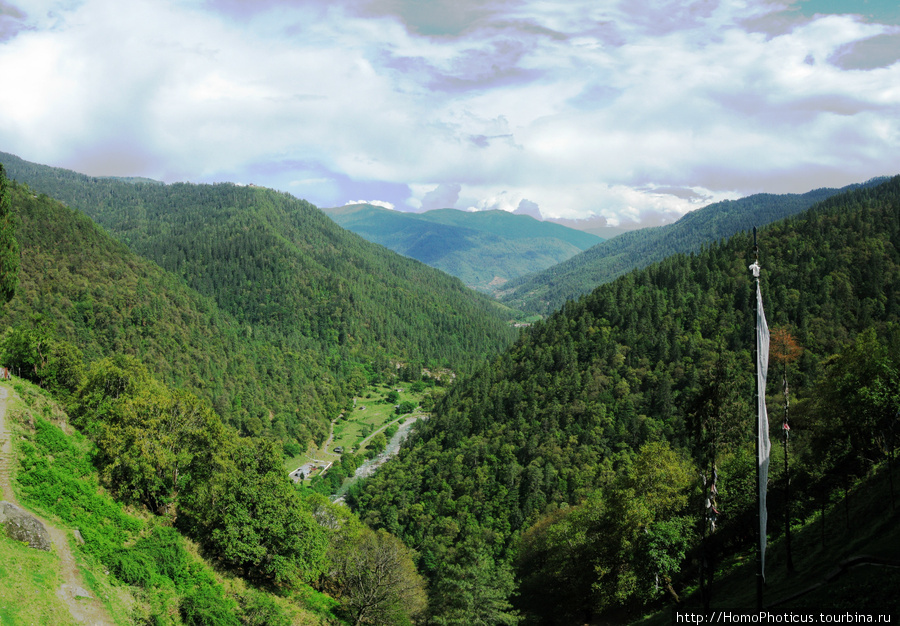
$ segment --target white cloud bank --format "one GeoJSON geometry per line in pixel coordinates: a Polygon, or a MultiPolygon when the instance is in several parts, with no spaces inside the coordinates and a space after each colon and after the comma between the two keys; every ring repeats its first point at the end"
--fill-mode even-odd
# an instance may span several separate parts
{"type": "Polygon", "coordinates": [[[670,221],[710,201],[758,192],[801,192],[820,186],[838,186],[900,171],[900,40],[897,27],[859,16],[827,14],[808,17],[769,0],[700,0],[676,3],[648,0],[546,2],[527,0],[492,4],[470,0],[442,0],[425,4],[411,0],[332,1],[151,0],[0,1],[0,63],[5,75],[0,95],[0,149],[31,160],[95,174],[141,175],[168,180],[241,180],[283,189],[323,206],[342,205],[357,197],[378,198],[370,203],[404,210],[436,208],[527,210],[553,217],[603,216],[610,224],[670,221]]]}

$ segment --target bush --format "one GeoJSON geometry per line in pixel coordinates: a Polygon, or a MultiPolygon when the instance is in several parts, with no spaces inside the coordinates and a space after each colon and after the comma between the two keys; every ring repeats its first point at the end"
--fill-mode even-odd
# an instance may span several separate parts
{"type": "Polygon", "coordinates": [[[108,562],[111,571],[118,579],[127,584],[146,588],[150,586],[157,573],[152,558],[145,554],[135,550],[126,548],[118,551],[111,556],[108,562]]]}
{"type": "Polygon", "coordinates": [[[291,621],[273,598],[249,589],[238,598],[241,608],[241,622],[247,626],[291,626],[291,621]]]}
{"type": "Polygon", "coordinates": [[[191,626],[241,626],[240,622],[234,613],[236,608],[234,601],[224,596],[222,590],[218,585],[206,584],[201,584],[186,595],[182,601],[180,612],[184,624],[191,626]]]}
{"type": "Polygon", "coordinates": [[[292,441],[288,441],[283,444],[284,453],[286,457],[290,458],[295,457],[299,455],[303,452],[303,448],[297,443],[292,441]]]}
{"type": "Polygon", "coordinates": [[[163,527],[156,527],[150,534],[142,538],[135,544],[134,549],[151,560],[157,573],[169,579],[179,588],[187,582],[188,575],[187,573],[188,559],[187,553],[183,547],[181,537],[178,532],[171,528],[163,527]]]}

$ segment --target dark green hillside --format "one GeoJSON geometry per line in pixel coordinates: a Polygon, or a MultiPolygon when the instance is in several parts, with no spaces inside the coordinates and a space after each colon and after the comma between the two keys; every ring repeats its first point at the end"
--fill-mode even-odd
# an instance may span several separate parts
{"type": "Polygon", "coordinates": [[[719,202],[689,213],[673,224],[627,232],[601,243],[570,259],[533,276],[527,276],[511,281],[497,294],[503,302],[526,311],[545,314],[560,308],[565,301],[587,293],[597,286],[610,281],[636,268],[645,267],[675,253],[699,252],[701,246],[768,223],[796,214],[833,195],[858,187],[852,185],[841,189],[817,189],[804,194],[758,194],[737,200],[719,202]]]}
{"type": "Polygon", "coordinates": [[[432,210],[421,214],[404,213],[367,205],[354,205],[323,210],[337,223],[369,240],[416,259],[456,276],[471,287],[491,293],[513,278],[541,270],[561,262],[601,241],[598,237],[559,225],[503,211],[466,212],[453,209],[432,210]]]}
{"type": "Polygon", "coordinates": [[[153,263],[140,258],[104,232],[86,216],[44,195],[37,196],[25,187],[12,182],[12,205],[22,249],[20,280],[15,297],[3,308],[0,323],[7,329],[14,327],[54,341],[64,341],[78,347],[87,361],[117,353],[136,355],[167,383],[188,388],[208,399],[225,419],[251,433],[264,434],[306,445],[311,437],[325,437],[328,422],[341,405],[342,389],[321,355],[315,351],[293,346],[279,345],[249,336],[244,327],[207,297],[201,296],[153,263]]]}
{"type": "Polygon", "coordinates": [[[10,156],[3,156],[10,175],[83,211],[135,251],[184,279],[189,286],[214,300],[244,326],[244,333],[306,349],[312,344],[331,357],[337,370],[355,361],[366,365],[375,359],[398,359],[463,368],[506,345],[514,335],[504,319],[503,307],[465,288],[460,281],[372,244],[338,226],[307,202],[267,189],[226,184],[213,185],[128,183],[110,179],[96,179],[67,171],[30,164],[10,156]]]}
{"type": "MultiPolygon", "coordinates": [[[[698,522],[703,500],[695,477],[718,466],[720,521],[717,541],[732,552],[747,548],[753,535],[751,407],[753,401],[751,237],[744,232],[695,254],[675,256],[604,285],[541,322],[492,363],[453,387],[394,462],[388,463],[352,497],[363,519],[396,533],[421,552],[421,564],[437,594],[449,593],[463,571],[500,598],[512,591],[511,563],[520,564],[520,607],[539,623],[584,623],[599,612],[638,608],[660,597],[669,580],[680,590],[696,581],[696,550],[704,525],[698,522]]],[[[812,515],[818,498],[865,474],[884,454],[884,434],[900,400],[897,351],[900,329],[900,177],[881,185],[835,196],[805,214],[760,231],[762,283],[770,327],[786,329],[805,350],[790,373],[798,421],[794,426],[797,481],[794,516],[812,515]]],[[[780,380],[773,364],[769,375],[770,411],[776,460],[780,380]]],[[[438,597],[435,610],[451,617],[458,610],[438,597]]],[[[774,463],[770,480],[776,492],[782,479],[779,461],[774,463]]],[[[778,536],[783,530],[774,512],[769,534],[778,536]]],[[[493,619],[507,609],[493,604],[493,619]]]]}

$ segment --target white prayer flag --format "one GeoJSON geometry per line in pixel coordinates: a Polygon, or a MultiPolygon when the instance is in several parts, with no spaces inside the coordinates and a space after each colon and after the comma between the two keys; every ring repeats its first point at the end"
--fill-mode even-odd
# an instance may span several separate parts
{"type": "MultiPolygon", "coordinates": [[[[759,480],[759,503],[761,568],[764,578],[765,564],[766,532],[767,518],[766,499],[768,471],[771,447],[769,436],[769,427],[765,399],[770,336],[765,317],[759,282],[757,278],[757,362],[758,422],[759,444],[758,448],[759,480]]],[[[759,276],[759,265],[755,263],[750,267],[755,276],[759,276]]]]}

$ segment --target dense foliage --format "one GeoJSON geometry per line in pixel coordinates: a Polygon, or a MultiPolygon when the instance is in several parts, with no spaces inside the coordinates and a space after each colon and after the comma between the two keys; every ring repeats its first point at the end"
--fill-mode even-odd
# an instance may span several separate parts
{"type": "MultiPolygon", "coordinates": [[[[421,566],[437,589],[446,584],[441,572],[460,560],[459,546],[468,543],[495,561],[496,582],[518,554],[526,588],[519,605],[536,617],[553,604],[552,591],[583,575],[590,588],[579,607],[582,616],[616,606],[639,604],[664,588],[693,539],[704,528],[701,486],[667,496],[676,504],[653,511],[632,510],[627,490],[642,491],[644,504],[662,497],[670,486],[659,481],[638,485],[649,471],[636,472],[648,447],[667,441],[677,452],[666,464],[681,467],[686,458],[693,477],[717,468],[719,506],[729,513],[718,534],[720,543],[744,545],[753,534],[752,424],[753,370],[750,354],[754,312],[751,241],[745,232],[690,256],[678,255],[604,285],[535,326],[507,352],[451,390],[398,456],[353,495],[365,521],[396,533],[420,550],[421,566]],[[574,552],[571,561],[552,559],[535,568],[535,559],[558,541],[591,541],[591,536],[608,538],[601,546],[574,552]],[[656,572],[648,572],[619,558],[637,548],[652,556],[656,572]],[[648,577],[664,582],[648,589],[648,577]]],[[[810,399],[794,429],[807,491],[797,494],[798,515],[813,506],[811,495],[817,487],[816,468],[842,467],[858,474],[889,447],[877,433],[887,431],[899,396],[896,351],[874,349],[879,344],[896,345],[900,308],[900,177],[879,186],[832,197],[807,214],[771,226],[760,232],[763,289],[770,325],[787,328],[805,350],[792,367],[795,389],[810,399]],[[818,412],[811,404],[833,402],[847,410],[818,412]],[[832,426],[814,437],[811,422],[824,419],[832,426]],[[830,443],[826,434],[848,433],[830,443]],[[866,421],[853,426],[862,411],[866,421]],[[868,363],[861,354],[879,357],[868,363]]],[[[773,395],[781,380],[770,376],[773,395]]],[[[657,449],[653,458],[669,458],[657,449]]]]}
{"type": "Polygon", "coordinates": [[[0,303],[4,303],[10,300],[15,292],[18,281],[19,255],[19,249],[15,234],[15,226],[11,208],[11,202],[10,195],[3,165],[0,163],[0,303]]]}
{"type": "Polygon", "coordinates": [[[14,178],[82,210],[137,253],[151,259],[215,302],[244,326],[243,331],[305,351],[314,350],[328,357],[332,368],[340,372],[356,363],[364,365],[381,356],[461,369],[506,345],[514,335],[505,320],[504,308],[464,287],[459,280],[378,246],[340,228],[315,207],[288,194],[252,186],[133,183],[114,179],[92,178],[63,170],[30,164],[10,155],[0,155],[14,178]]]}
{"type": "Polygon", "coordinates": [[[599,237],[549,222],[542,222],[530,217],[498,210],[469,212],[452,209],[438,209],[419,214],[399,212],[368,205],[351,205],[322,210],[342,226],[373,242],[442,270],[461,279],[465,284],[481,291],[491,293],[502,287],[508,280],[548,268],[602,241],[599,237]]]}
{"type": "Polygon", "coordinates": [[[264,613],[268,624],[284,624],[291,623],[282,606],[255,590],[247,590],[238,602],[224,593],[211,568],[189,553],[182,537],[172,528],[153,520],[143,520],[127,512],[123,506],[99,490],[89,442],[77,431],[66,434],[60,426],[65,418],[48,398],[33,389],[17,383],[16,392],[27,406],[15,416],[24,426],[18,447],[19,469],[16,476],[24,503],[45,514],[52,514],[69,526],[77,528],[83,541],[79,548],[100,563],[119,581],[134,588],[141,603],[131,608],[134,623],[226,625],[259,624],[256,617],[264,613]]]}
{"type": "MultiPolygon", "coordinates": [[[[153,623],[215,624],[291,624],[280,605],[259,591],[226,596],[208,569],[187,554],[177,528],[200,544],[203,556],[260,588],[293,598],[299,604],[334,619],[333,611],[355,624],[406,624],[427,607],[424,580],[416,573],[411,551],[390,533],[366,529],[346,507],[338,506],[312,491],[295,487],[284,471],[280,449],[270,440],[243,438],[224,426],[206,403],[186,391],[171,389],[153,378],[145,366],[132,357],[122,355],[93,362],[82,384],[69,395],[73,422],[80,430],[69,436],[39,413],[64,423],[65,417],[53,404],[42,400],[41,410],[21,420],[30,430],[19,447],[19,483],[28,502],[60,516],[65,522],[79,527],[85,540],[84,549],[106,566],[119,581],[148,592],[147,620],[153,623]],[[145,506],[158,515],[145,523],[124,512],[122,505],[99,493],[98,482],[120,502],[145,506]],[[167,604],[174,588],[180,621],[167,620],[167,604]]],[[[16,390],[29,400],[39,395],[17,383],[16,390]]]]}
{"type": "MultiPolygon", "coordinates": [[[[136,355],[166,382],[190,389],[210,401],[219,415],[248,435],[276,438],[304,449],[310,440],[326,438],[328,420],[371,378],[395,373],[394,361],[414,357],[420,364],[431,358],[460,365],[475,357],[464,353],[495,350],[513,335],[483,301],[451,279],[385,251],[379,265],[350,254],[349,265],[360,264],[352,276],[373,288],[350,284],[340,275],[346,267],[312,274],[297,269],[299,281],[320,280],[331,286],[315,286],[319,308],[297,300],[303,290],[294,286],[232,281],[213,294],[235,309],[234,314],[184,285],[183,281],[126,250],[79,213],[13,182],[8,186],[24,246],[19,294],[4,309],[2,320],[12,331],[5,341],[4,364],[42,384],[60,368],[54,361],[77,362],[81,355],[88,360],[119,353],[136,355]],[[266,302],[253,299],[259,291],[289,299],[292,318],[314,336],[307,336],[284,320],[263,319],[266,302]],[[427,292],[430,279],[439,276],[435,293],[427,292]]],[[[268,192],[231,186],[216,188],[185,186],[186,192],[262,194],[263,198],[276,197],[268,192]]],[[[261,240],[259,254],[274,254],[274,248],[261,240]]],[[[185,249],[201,248],[201,242],[181,241],[185,249]]],[[[325,246],[329,257],[340,258],[334,246],[325,246]]],[[[328,219],[311,209],[307,213],[328,224],[328,219]]],[[[205,248],[210,263],[220,252],[205,248]]],[[[279,202],[290,204],[298,202],[278,195],[279,202]]],[[[161,185],[145,184],[148,189],[167,189],[161,185]]],[[[163,238],[149,239],[162,246],[163,238]]],[[[292,271],[285,280],[294,281],[292,271]]]]}
{"type": "Polygon", "coordinates": [[[15,183],[10,185],[13,210],[19,222],[23,250],[20,282],[15,296],[4,309],[0,321],[8,329],[2,340],[2,362],[16,374],[45,385],[58,393],[77,387],[77,377],[84,374],[84,363],[107,355],[128,354],[136,356],[164,382],[191,390],[211,402],[222,419],[249,434],[273,437],[306,445],[311,438],[325,439],[329,417],[338,412],[352,379],[340,381],[319,352],[248,336],[243,326],[210,299],[200,295],[150,261],[140,259],[81,214],[15,183]]]}
{"type": "MultiPolygon", "coordinates": [[[[840,189],[817,189],[804,194],[757,194],[737,200],[719,202],[689,213],[673,224],[626,232],[593,247],[560,264],[531,276],[526,276],[509,282],[498,294],[503,302],[527,311],[545,314],[558,310],[568,300],[584,295],[599,285],[613,280],[636,268],[642,268],[676,253],[698,252],[703,245],[794,215],[838,193],[848,191],[860,185],[853,185],[840,189]]],[[[874,179],[866,185],[876,184],[884,179],[874,179]]]]}

